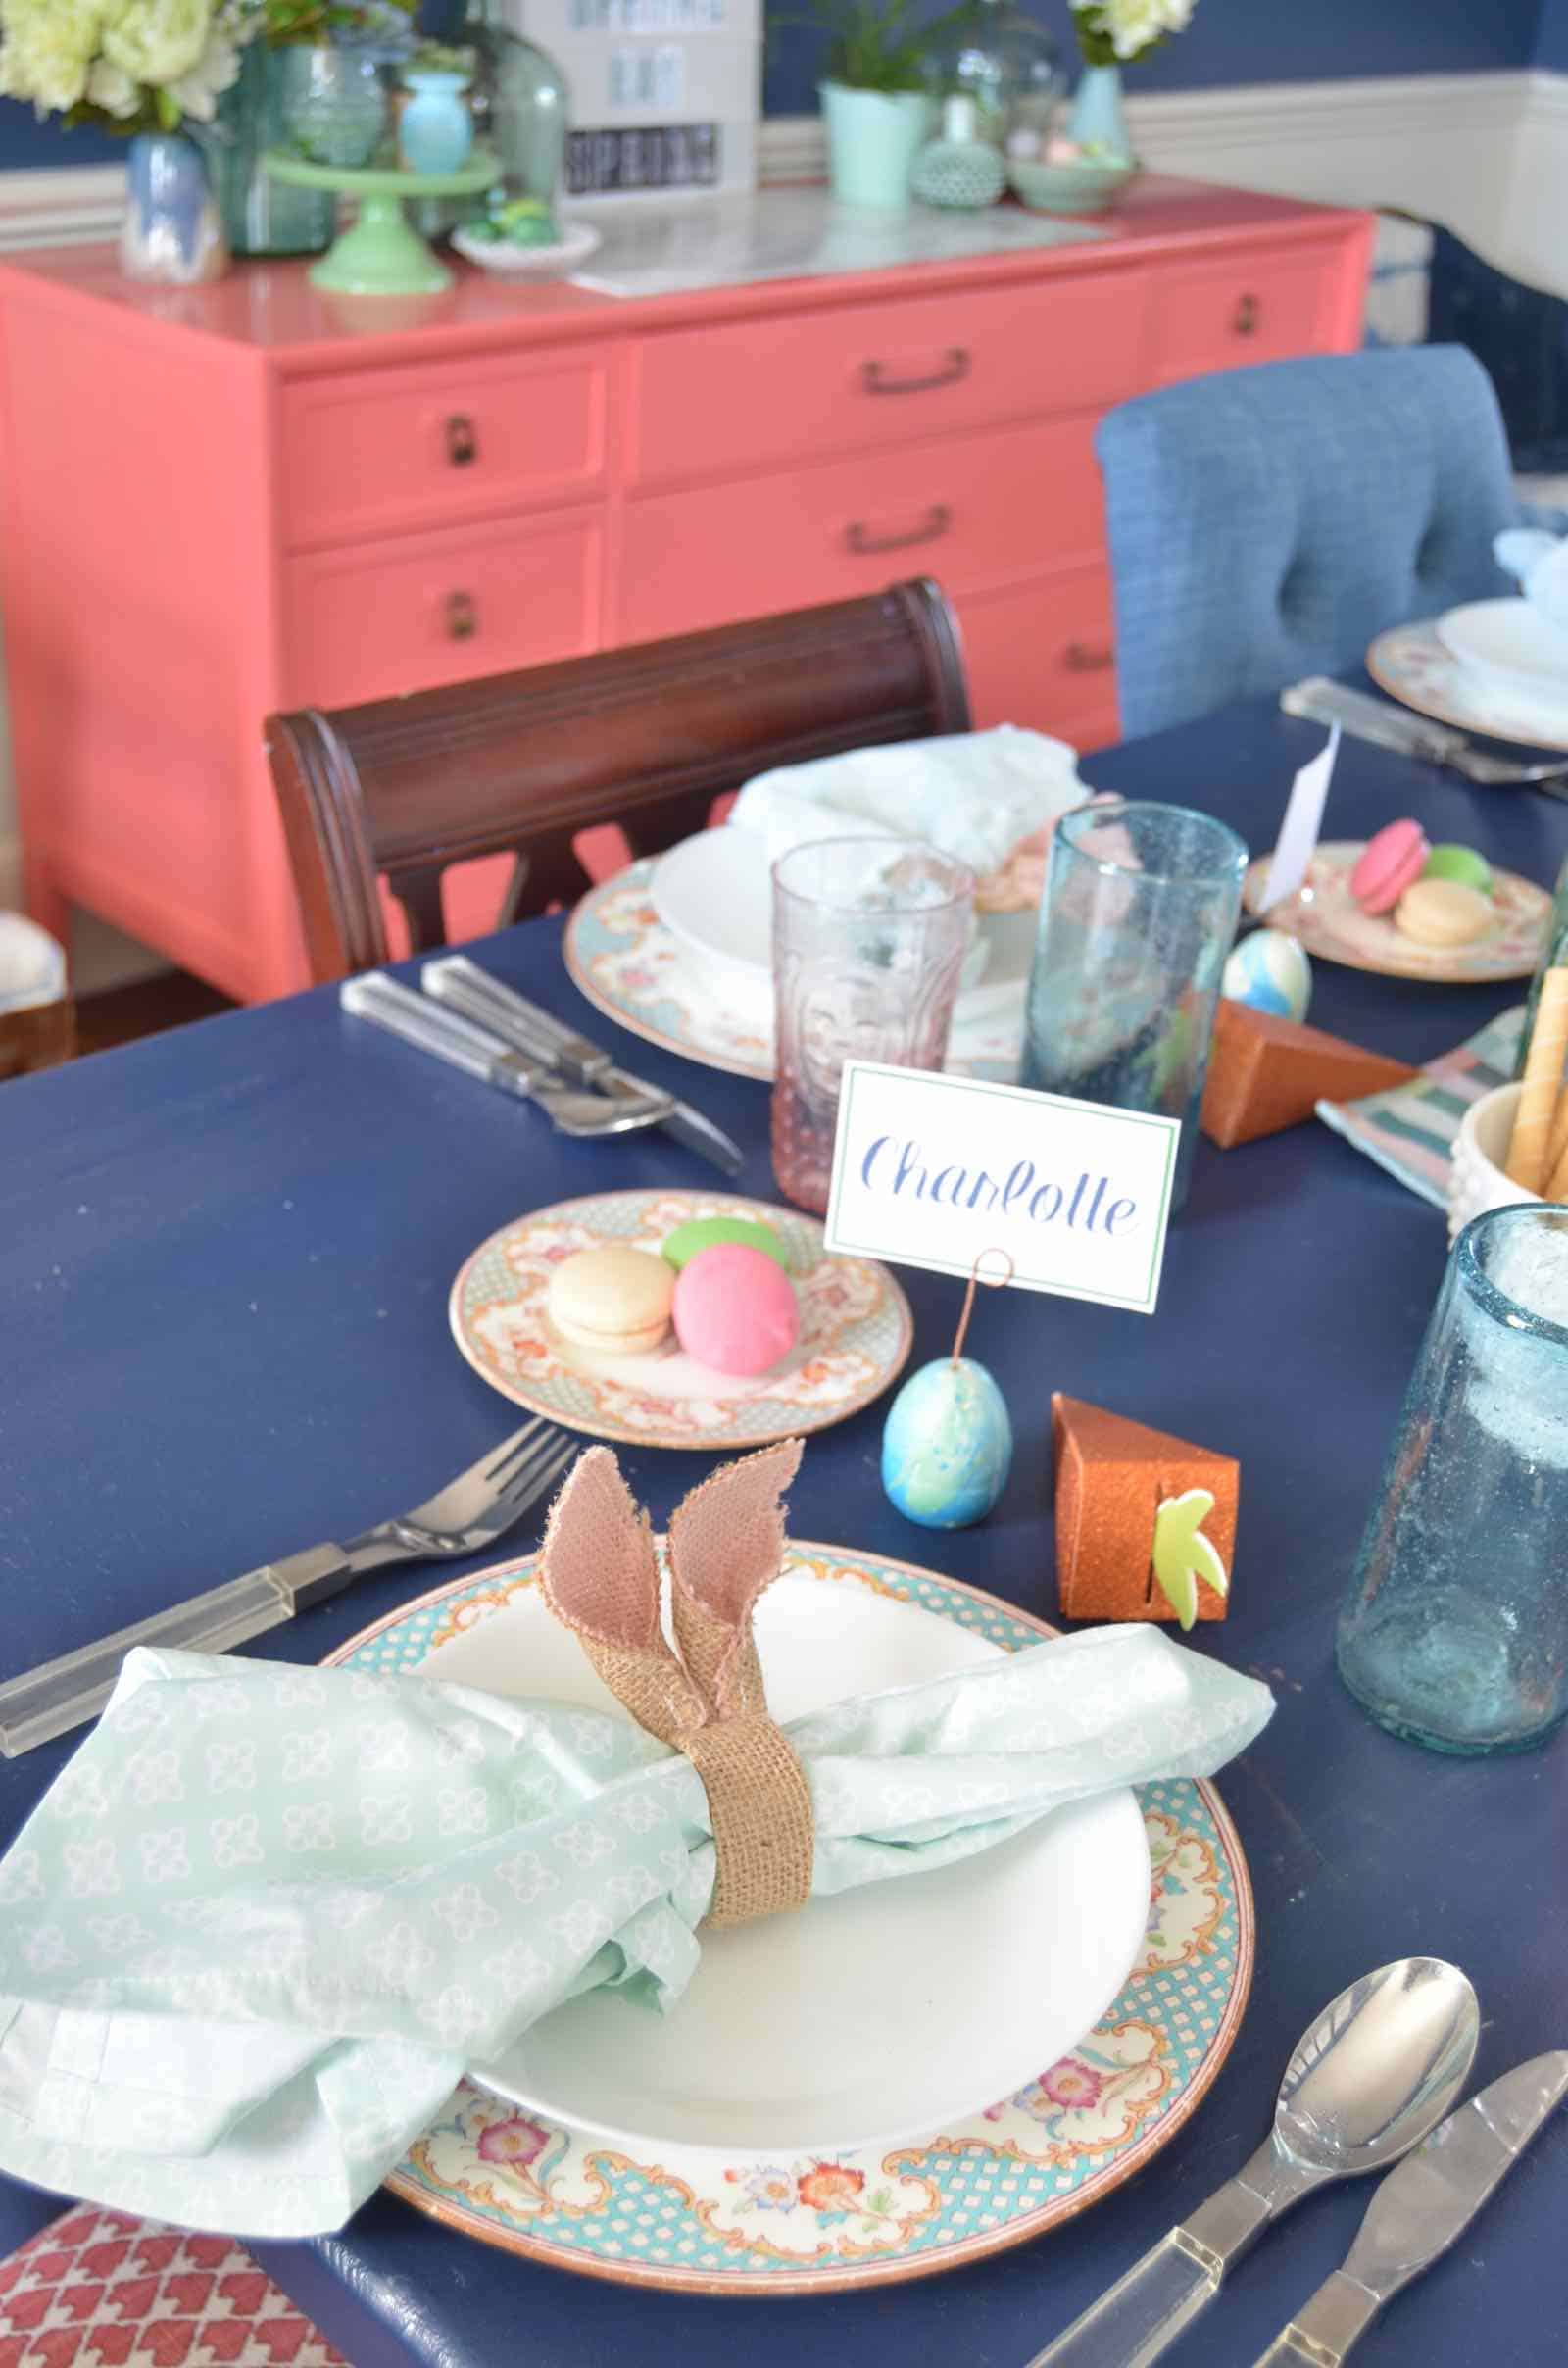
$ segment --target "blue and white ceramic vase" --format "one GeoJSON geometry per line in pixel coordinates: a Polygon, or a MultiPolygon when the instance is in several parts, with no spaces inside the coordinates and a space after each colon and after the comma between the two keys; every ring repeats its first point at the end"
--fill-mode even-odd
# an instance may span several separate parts
{"type": "Polygon", "coordinates": [[[139,133],[130,140],[127,161],[127,201],[121,238],[121,263],[127,277],[185,285],[216,279],[228,268],[229,255],[220,212],[209,179],[204,154],[194,140],[182,133],[139,133]]]}
{"type": "Polygon", "coordinates": [[[473,118],[466,97],[468,76],[458,72],[417,69],[405,70],[403,80],[409,95],[403,110],[399,129],[399,143],[404,164],[411,173],[437,177],[460,171],[471,153],[474,137],[473,118]]]}
{"type": "Polygon", "coordinates": [[[1067,125],[1067,136],[1081,149],[1100,157],[1131,161],[1134,152],[1124,111],[1122,75],[1118,66],[1086,64],[1073,100],[1067,125]]]}

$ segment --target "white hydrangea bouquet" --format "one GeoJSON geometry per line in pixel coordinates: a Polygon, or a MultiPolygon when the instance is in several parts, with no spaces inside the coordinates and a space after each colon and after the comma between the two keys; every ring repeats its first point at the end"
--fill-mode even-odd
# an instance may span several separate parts
{"type": "Polygon", "coordinates": [[[92,122],[122,132],[176,128],[186,117],[210,122],[220,94],[238,74],[240,45],[257,24],[253,0],[0,0],[0,94],[30,102],[39,115],[58,113],[70,123],[92,122]]]}
{"type": "Polygon", "coordinates": [[[1092,66],[1125,65],[1140,58],[1168,36],[1187,28],[1197,0],[1072,0],[1075,29],[1085,61],[1092,66]]]}

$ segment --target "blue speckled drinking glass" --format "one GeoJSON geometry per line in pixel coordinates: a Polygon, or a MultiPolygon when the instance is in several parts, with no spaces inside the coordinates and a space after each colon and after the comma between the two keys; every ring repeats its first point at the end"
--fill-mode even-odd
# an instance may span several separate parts
{"type": "Polygon", "coordinates": [[[1170,1206],[1179,1209],[1187,1195],[1220,977],[1237,926],[1248,849],[1230,827],[1202,814],[1165,804],[1107,801],[1075,809],[1055,826],[1029,991],[1022,1081],[1026,1086],[1119,1108],[1163,1113],[1183,1120],[1170,1206]]]}
{"type": "Polygon", "coordinates": [[[1545,1740],[1568,1714],[1568,1210],[1531,1203],[1489,1211],[1459,1234],[1418,1359],[1339,1627],[1337,1654],[1343,1680],[1369,1715],[1392,1732],[1446,1752],[1473,1754],[1521,1750],[1545,1740]]]}

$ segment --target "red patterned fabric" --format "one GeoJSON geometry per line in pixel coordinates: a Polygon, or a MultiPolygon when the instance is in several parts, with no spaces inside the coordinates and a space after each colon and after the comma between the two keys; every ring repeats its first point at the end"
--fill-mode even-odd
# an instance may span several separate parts
{"type": "Polygon", "coordinates": [[[318,2331],[232,2240],[181,2231],[83,2204],[55,2221],[0,2264],[0,2368],[347,2368],[318,2331]]]}

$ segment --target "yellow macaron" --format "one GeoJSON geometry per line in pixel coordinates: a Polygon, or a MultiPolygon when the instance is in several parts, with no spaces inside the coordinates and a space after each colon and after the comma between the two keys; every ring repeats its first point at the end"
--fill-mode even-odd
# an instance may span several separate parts
{"type": "Polygon", "coordinates": [[[550,1282],[548,1313],[558,1332],[569,1343],[608,1356],[648,1355],[662,1346],[670,1332],[670,1307],[677,1276],[670,1266],[656,1254],[629,1246],[614,1245],[578,1252],[556,1268],[550,1282]]]}
{"type": "Polygon", "coordinates": [[[1489,897],[1473,885],[1442,877],[1419,879],[1403,892],[1393,917],[1399,932],[1418,944],[1443,949],[1465,945],[1487,933],[1496,923],[1496,910],[1489,897]]]}

